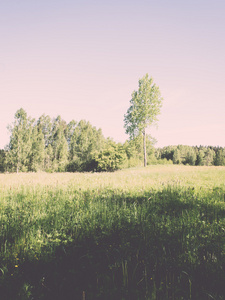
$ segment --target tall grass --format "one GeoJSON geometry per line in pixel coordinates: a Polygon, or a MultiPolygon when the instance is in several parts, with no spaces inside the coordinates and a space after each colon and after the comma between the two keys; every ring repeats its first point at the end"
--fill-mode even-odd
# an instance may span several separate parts
{"type": "Polygon", "coordinates": [[[153,166],[153,167],[125,170],[114,173],[90,174],[6,174],[0,176],[0,290],[3,299],[87,299],[224,299],[225,257],[225,167],[207,167],[153,166]]]}

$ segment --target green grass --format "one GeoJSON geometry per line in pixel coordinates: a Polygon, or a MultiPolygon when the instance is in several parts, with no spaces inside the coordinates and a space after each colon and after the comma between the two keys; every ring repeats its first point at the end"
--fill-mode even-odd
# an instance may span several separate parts
{"type": "Polygon", "coordinates": [[[113,173],[51,174],[42,173],[32,174],[0,174],[0,292],[2,299],[82,299],[164,299],[225,299],[224,285],[225,279],[225,167],[152,166],[147,168],[129,169],[113,173]]]}

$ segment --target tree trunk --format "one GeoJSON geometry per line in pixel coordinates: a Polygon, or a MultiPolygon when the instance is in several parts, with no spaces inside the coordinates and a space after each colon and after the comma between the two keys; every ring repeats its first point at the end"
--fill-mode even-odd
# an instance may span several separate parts
{"type": "Polygon", "coordinates": [[[144,154],[144,167],[148,166],[147,165],[147,160],[146,145],[146,132],[144,128],[143,135],[143,140],[144,154]]]}

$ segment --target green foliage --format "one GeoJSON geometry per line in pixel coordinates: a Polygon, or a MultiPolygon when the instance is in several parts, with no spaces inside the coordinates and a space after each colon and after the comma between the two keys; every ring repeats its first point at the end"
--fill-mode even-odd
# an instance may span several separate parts
{"type": "Polygon", "coordinates": [[[150,165],[169,165],[173,164],[173,161],[169,159],[168,161],[166,158],[162,158],[164,159],[157,159],[150,161],[150,165]]]}
{"type": "Polygon", "coordinates": [[[31,150],[29,154],[29,171],[40,171],[44,170],[44,166],[45,148],[45,142],[43,133],[37,125],[36,124],[33,128],[32,137],[32,143],[31,150]]]}
{"type": "Polygon", "coordinates": [[[186,153],[185,157],[185,161],[184,164],[193,165],[195,165],[197,157],[195,150],[192,148],[190,148],[186,153]]]}
{"type": "Polygon", "coordinates": [[[96,165],[93,160],[98,152],[104,149],[106,142],[101,130],[98,130],[89,123],[82,119],[77,125],[70,123],[68,126],[70,134],[69,141],[69,153],[71,162],[68,167],[71,171],[82,171],[80,170],[87,171],[94,170],[96,165]]]}
{"type": "Polygon", "coordinates": [[[118,145],[112,141],[110,140],[109,140],[105,149],[96,154],[94,158],[94,162],[96,162],[96,171],[107,171],[111,172],[116,170],[121,169],[123,164],[126,159],[126,155],[122,145],[118,145]]]}
{"type": "Polygon", "coordinates": [[[6,162],[5,164],[6,158],[6,151],[2,149],[0,149],[0,172],[4,172],[6,168],[6,162]]]}
{"type": "Polygon", "coordinates": [[[53,169],[56,171],[65,171],[67,163],[68,163],[68,146],[66,138],[67,130],[67,126],[66,121],[62,120],[60,116],[59,116],[53,121],[52,136],[52,144],[53,154],[53,169]]]}
{"type": "Polygon", "coordinates": [[[22,108],[17,111],[15,115],[15,119],[14,123],[10,126],[8,128],[11,133],[10,142],[7,150],[6,162],[8,166],[11,166],[11,170],[19,172],[20,171],[27,171],[29,162],[29,155],[31,151],[32,143],[32,127],[34,120],[27,117],[27,113],[22,108]]]}
{"type": "Polygon", "coordinates": [[[203,149],[199,149],[197,156],[197,165],[201,166],[204,165],[204,161],[205,151],[204,153],[203,149]]]}
{"type": "Polygon", "coordinates": [[[181,164],[182,163],[181,152],[179,149],[175,149],[175,151],[173,152],[173,156],[172,160],[173,158],[173,163],[176,164],[181,164]]]}
{"type": "Polygon", "coordinates": [[[48,116],[42,115],[37,121],[38,130],[41,131],[44,137],[45,143],[45,147],[47,148],[49,144],[52,144],[52,121],[50,117],[48,116]]]}
{"type": "Polygon", "coordinates": [[[132,98],[130,101],[130,106],[125,116],[124,117],[126,132],[133,138],[143,132],[147,127],[151,125],[157,121],[157,116],[160,112],[160,109],[162,105],[162,98],[158,87],[153,83],[153,79],[148,77],[148,73],[144,77],[139,80],[139,87],[138,91],[134,91],[132,94],[132,98]]]}
{"type": "MultiPolygon", "coordinates": [[[[219,147],[194,147],[182,145],[174,146],[168,146],[161,149],[154,149],[155,139],[148,134],[144,133],[144,140],[142,130],[135,130],[128,141],[123,144],[116,143],[109,139],[105,139],[102,133],[101,129],[97,129],[84,120],[77,122],[73,120],[67,124],[60,116],[52,120],[49,116],[42,115],[37,121],[27,116],[27,113],[21,108],[16,112],[14,121],[8,128],[11,134],[9,144],[4,150],[0,150],[0,172],[35,172],[39,171],[54,172],[113,171],[123,168],[138,167],[142,165],[143,159],[148,162],[148,165],[163,164],[178,164],[207,166],[216,165],[225,165],[225,148],[219,147]]],[[[140,89],[138,93],[142,96],[145,84],[146,76],[144,82],[140,81],[140,89]]],[[[127,122],[133,114],[127,114],[127,122]]],[[[156,88],[151,79],[153,86],[155,91],[156,88]]],[[[143,103],[148,100],[144,97],[143,103]]]]}
{"type": "Polygon", "coordinates": [[[196,147],[181,145],[176,146],[170,146],[164,147],[160,150],[159,148],[155,150],[155,155],[157,159],[164,158],[168,160],[172,160],[174,164],[196,165],[200,166],[225,165],[225,148],[208,146],[207,147],[199,146],[201,147],[194,146],[196,147]]]}
{"type": "Polygon", "coordinates": [[[148,73],[144,77],[139,80],[139,87],[138,91],[134,91],[132,94],[132,98],[130,101],[130,106],[127,111],[124,117],[124,121],[125,125],[124,126],[126,129],[126,133],[129,134],[131,139],[132,139],[141,134],[143,135],[144,159],[144,166],[148,165],[147,164],[146,143],[146,130],[149,126],[154,124],[158,121],[157,117],[160,112],[160,109],[162,105],[162,99],[159,88],[153,83],[153,79],[148,77],[148,73]]]}
{"type": "Polygon", "coordinates": [[[216,152],[215,156],[213,157],[215,157],[214,164],[217,166],[224,166],[225,164],[225,148],[218,147],[220,148],[217,148],[215,152],[216,152]]]}
{"type": "MultiPolygon", "coordinates": [[[[130,168],[128,167],[142,166],[143,164],[144,155],[143,138],[141,134],[140,134],[129,140],[124,143],[123,147],[125,151],[127,158],[128,159],[124,161],[124,167],[130,168]]],[[[146,146],[147,150],[146,152],[148,164],[156,164],[157,160],[155,155],[155,151],[154,147],[155,139],[150,136],[152,135],[146,134],[146,146]]]]}
{"type": "Polygon", "coordinates": [[[92,171],[96,169],[97,162],[93,161],[96,154],[105,149],[106,141],[100,129],[98,130],[88,122],[82,120],[78,123],[73,120],[68,124],[59,116],[51,121],[49,116],[42,115],[37,122],[34,119],[28,118],[26,113],[22,108],[15,113],[15,121],[9,128],[11,134],[10,143],[7,149],[6,165],[8,171],[33,171],[62,172],[67,170],[71,172],[80,171],[92,171]]]}

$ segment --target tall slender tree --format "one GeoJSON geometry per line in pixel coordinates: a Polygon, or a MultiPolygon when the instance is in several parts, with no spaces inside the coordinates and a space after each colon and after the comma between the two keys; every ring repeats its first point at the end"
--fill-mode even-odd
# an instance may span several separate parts
{"type": "Polygon", "coordinates": [[[28,170],[31,171],[43,171],[44,169],[45,148],[45,143],[44,136],[40,127],[36,124],[33,126],[32,135],[32,145],[29,157],[29,165],[28,170]]]}
{"type": "Polygon", "coordinates": [[[52,136],[51,138],[52,132],[52,122],[50,117],[48,114],[47,116],[43,114],[44,115],[41,115],[37,121],[38,130],[40,131],[41,130],[43,134],[45,143],[45,144],[46,149],[50,143],[51,145],[52,140],[52,136]]]}
{"type": "Polygon", "coordinates": [[[144,163],[144,166],[147,166],[146,136],[146,130],[150,125],[154,125],[158,121],[157,117],[160,112],[160,109],[162,105],[162,99],[161,94],[158,86],[153,83],[153,78],[147,74],[139,80],[139,86],[138,91],[134,91],[132,94],[132,97],[130,101],[130,106],[127,111],[127,112],[124,116],[124,118],[126,133],[129,134],[131,139],[138,135],[142,132],[143,138],[144,163]]]}
{"type": "Polygon", "coordinates": [[[32,127],[35,119],[28,118],[25,110],[21,108],[15,114],[14,121],[12,125],[8,126],[8,128],[11,134],[10,138],[10,142],[7,150],[7,164],[10,165],[12,170],[18,172],[22,170],[28,170],[29,164],[29,156],[31,151],[32,143],[32,127]]]}
{"type": "Polygon", "coordinates": [[[53,160],[53,167],[55,171],[64,171],[66,166],[68,162],[68,146],[66,137],[67,135],[67,125],[65,121],[59,116],[54,120],[53,125],[52,134],[52,138],[53,160]]]}

